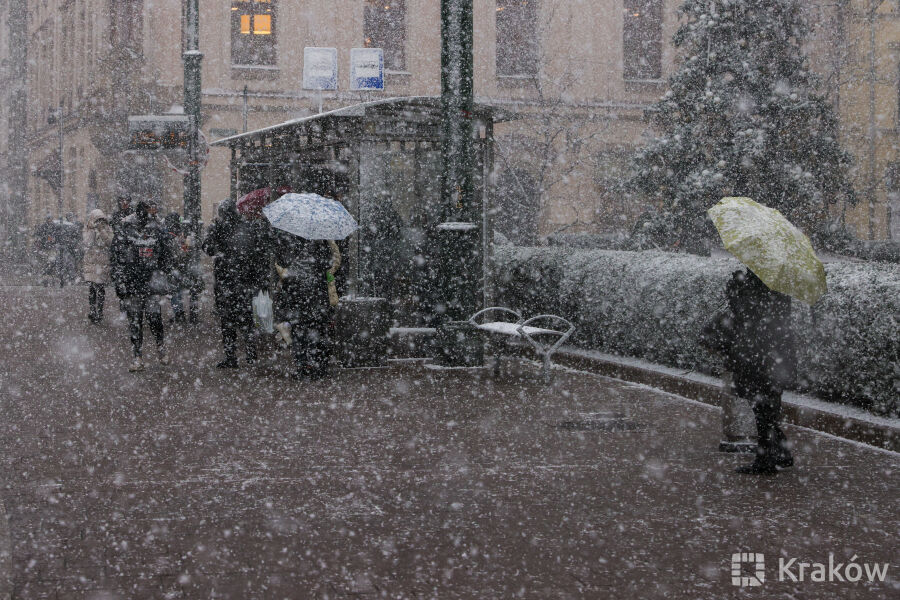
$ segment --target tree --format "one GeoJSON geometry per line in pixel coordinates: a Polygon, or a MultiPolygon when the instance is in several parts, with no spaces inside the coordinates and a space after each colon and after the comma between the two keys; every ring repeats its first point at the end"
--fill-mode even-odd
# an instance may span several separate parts
{"type": "Polygon", "coordinates": [[[583,7],[567,0],[516,2],[505,0],[503,14],[514,14],[519,18],[508,23],[512,36],[506,48],[498,48],[498,55],[512,61],[506,68],[514,70],[516,74],[502,73],[506,85],[515,85],[524,99],[516,103],[517,120],[505,126],[495,140],[497,175],[497,198],[503,219],[498,229],[516,243],[527,244],[534,243],[539,234],[548,234],[570,229],[595,228],[601,216],[593,202],[567,202],[564,226],[554,224],[555,213],[549,206],[553,199],[583,193],[587,198],[592,195],[590,174],[602,170],[607,157],[595,151],[595,143],[608,138],[612,119],[609,114],[578,100],[578,88],[593,72],[606,66],[576,45],[573,26],[583,14],[583,7]],[[549,39],[561,40],[557,46],[538,42],[549,39]],[[517,11],[510,11],[511,5],[517,5],[517,11]]]}
{"type": "Polygon", "coordinates": [[[669,244],[697,249],[712,234],[704,212],[725,195],[748,196],[779,211],[811,235],[827,220],[829,206],[842,200],[856,202],[848,174],[852,157],[841,149],[837,136],[837,123],[831,106],[819,90],[819,81],[809,68],[801,47],[807,31],[798,0],[686,0],[680,9],[683,22],[672,41],[684,56],[679,68],[670,78],[670,89],[649,111],[651,122],[661,134],[633,154],[628,189],[643,194],[660,206],[660,221],[654,228],[670,232],[669,244]]]}

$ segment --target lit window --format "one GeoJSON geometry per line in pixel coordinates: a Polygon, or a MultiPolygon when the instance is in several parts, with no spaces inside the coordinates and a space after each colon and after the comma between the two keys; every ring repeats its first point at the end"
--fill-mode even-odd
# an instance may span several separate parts
{"type": "Polygon", "coordinates": [[[532,76],[537,74],[539,66],[537,20],[537,0],[497,0],[496,11],[496,27],[497,39],[496,62],[497,74],[501,76],[532,76]]]}
{"type": "Polygon", "coordinates": [[[254,28],[253,29],[253,33],[257,35],[270,35],[272,32],[272,22],[271,15],[266,15],[258,14],[253,17],[254,28]]]}
{"type": "Polygon", "coordinates": [[[405,55],[406,35],[406,13],[405,0],[366,0],[364,8],[364,47],[382,48],[384,53],[384,66],[386,70],[402,71],[406,69],[405,55]]]}
{"type": "Polygon", "coordinates": [[[662,17],[661,0],[624,0],[623,21],[623,59],[624,79],[645,80],[660,79],[662,75],[662,17]]]}
{"type": "Polygon", "coordinates": [[[231,46],[232,64],[239,65],[249,65],[272,66],[277,65],[276,28],[276,13],[275,0],[232,0],[232,25],[231,46]]]}

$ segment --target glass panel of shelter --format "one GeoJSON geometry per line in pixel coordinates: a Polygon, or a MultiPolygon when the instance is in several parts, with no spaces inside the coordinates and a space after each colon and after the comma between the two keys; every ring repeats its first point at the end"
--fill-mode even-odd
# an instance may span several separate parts
{"type": "MultiPolygon", "coordinates": [[[[290,148],[276,140],[270,145],[269,141],[242,148],[241,155],[236,161],[235,197],[271,184],[288,185],[295,191],[311,191],[339,199],[357,219],[361,230],[341,244],[344,257],[343,275],[351,280],[338,292],[387,298],[394,309],[394,324],[402,326],[428,325],[432,295],[429,284],[435,260],[428,246],[427,228],[440,222],[442,209],[440,195],[441,167],[440,144],[436,139],[386,139],[383,134],[340,145],[321,145],[316,148],[290,148]]],[[[474,196],[480,200],[484,191],[483,168],[487,144],[476,142],[474,196]]]]}

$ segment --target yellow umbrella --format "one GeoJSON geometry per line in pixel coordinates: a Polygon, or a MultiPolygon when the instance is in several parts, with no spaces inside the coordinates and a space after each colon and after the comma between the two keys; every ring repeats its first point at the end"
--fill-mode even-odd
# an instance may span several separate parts
{"type": "Polygon", "coordinates": [[[824,266],[816,256],[809,239],[777,210],[765,206],[745,197],[726,197],[707,211],[718,231],[726,249],[758,276],[770,289],[783,293],[812,305],[827,291],[824,266]]]}

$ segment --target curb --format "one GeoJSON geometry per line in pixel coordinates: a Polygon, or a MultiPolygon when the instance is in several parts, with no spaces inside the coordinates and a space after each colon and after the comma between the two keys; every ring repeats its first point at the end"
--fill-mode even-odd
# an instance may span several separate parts
{"type": "Polygon", "coordinates": [[[6,515],[2,500],[0,500],[0,600],[7,600],[11,597],[12,589],[11,567],[12,557],[11,552],[12,548],[7,516],[6,515]]]}
{"type": "MultiPolygon", "coordinates": [[[[554,354],[554,364],[631,382],[644,384],[658,389],[718,407],[722,406],[725,395],[718,386],[688,379],[638,366],[619,363],[570,351],[560,350],[554,354]]],[[[782,403],[784,423],[809,428],[839,437],[895,452],[900,452],[900,428],[872,423],[858,418],[803,405],[784,399],[782,403]]]]}

